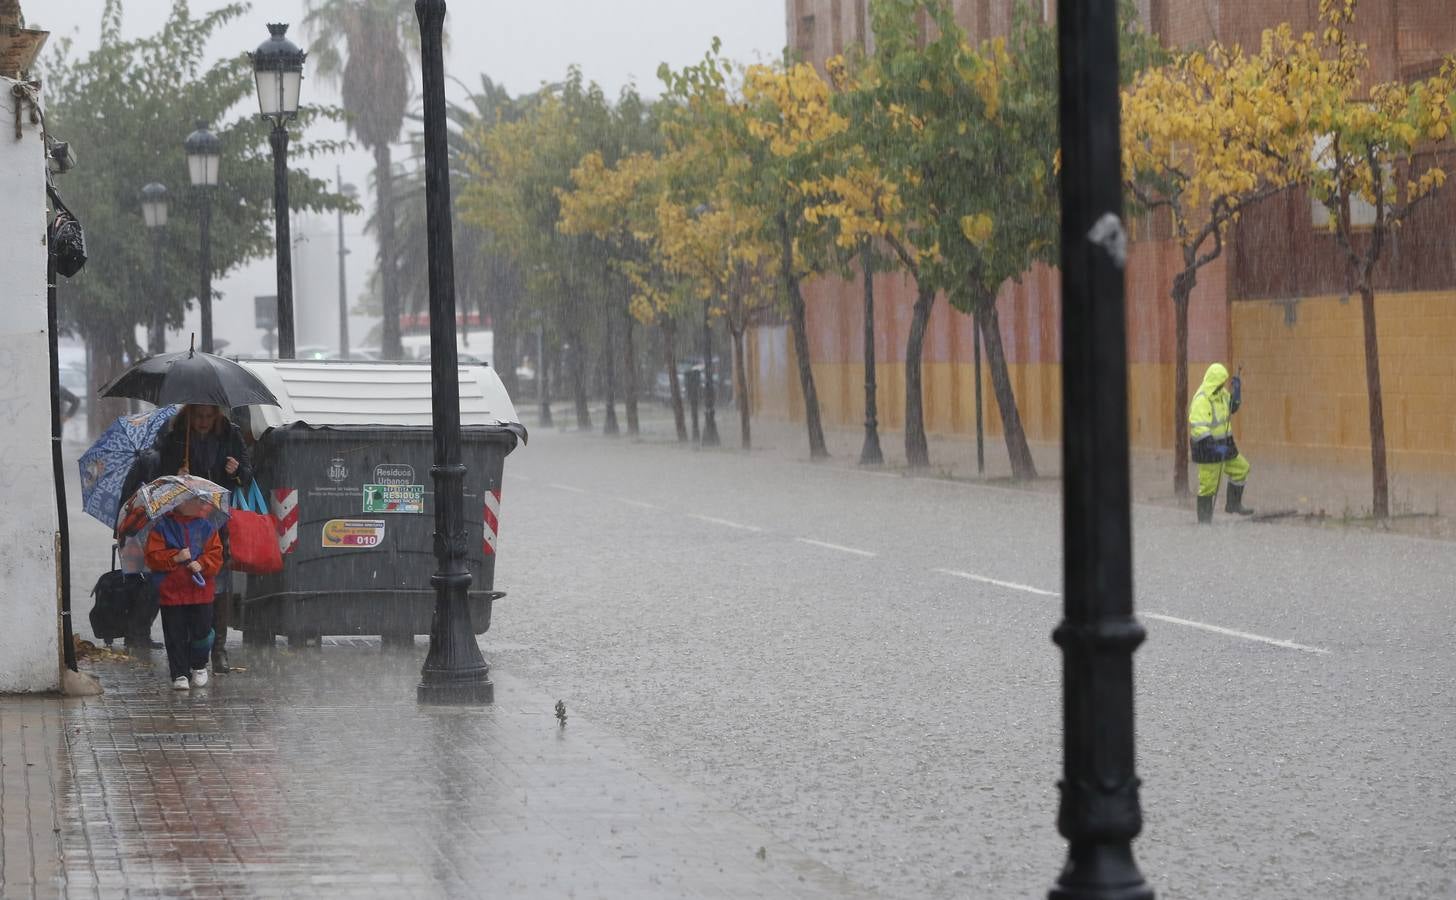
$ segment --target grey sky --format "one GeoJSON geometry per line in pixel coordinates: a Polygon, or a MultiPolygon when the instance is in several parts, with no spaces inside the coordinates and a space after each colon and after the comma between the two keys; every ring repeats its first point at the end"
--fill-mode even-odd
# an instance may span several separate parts
{"type": "MultiPolygon", "coordinates": [[[[451,43],[446,73],[472,86],[483,71],[516,94],[561,78],[573,62],[612,96],[633,81],[646,96],[658,94],[657,67],[664,60],[677,67],[701,59],[714,36],[721,37],[725,54],[744,63],[777,58],[785,41],[784,0],[450,0],[446,28],[451,43]]],[[[324,248],[335,239],[336,223],[299,216],[294,225],[297,241],[313,245],[295,250],[299,345],[332,342],[322,296],[306,300],[305,294],[323,295],[337,260],[324,248]]],[[[231,301],[217,307],[219,337],[227,331],[238,351],[255,352],[258,334],[252,327],[252,295],[274,292],[271,259],[231,274],[217,286],[231,301]]],[[[95,46],[103,0],[21,0],[31,26],[52,30],[54,38],[72,36],[79,54],[95,46]]],[[[254,48],[267,37],[266,22],[296,23],[302,19],[303,0],[253,0],[250,11],[216,36],[208,52],[216,57],[254,48]]],[[[361,236],[364,219],[359,215],[344,225],[353,251],[349,261],[350,296],[356,296],[375,253],[371,236],[361,236]]],[[[155,32],[174,0],[124,0],[125,30],[129,36],[155,32]]],[[[367,153],[357,148],[336,158],[312,163],[315,174],[332,178],[337,164],[345,179],[365,188],[372,163],[367,153]]],[[[337,90],[315,78],[307,80],[304,89],[304,102],[337,102],[337,90]]],[[[221,0],[190,0],[194,14],[223,5],[221,0]]],[[[350,337],[357,343],[365,323],[359,322],[350,337]]],[[[289,37],[304,45],[296,25],[289,37]]],[[[87,148],[77,148],[83,164],[87,148]]],[[[169,344],[184,339],[172,334],[169,344]]]]}

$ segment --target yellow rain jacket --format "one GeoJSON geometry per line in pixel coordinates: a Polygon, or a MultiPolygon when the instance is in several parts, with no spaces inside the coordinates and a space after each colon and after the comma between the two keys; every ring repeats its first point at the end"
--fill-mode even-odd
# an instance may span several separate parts
{"type": "Polygon", "coordinates": [[[1219,363],[1214,363],[1208,367],[1200,387],[1193,397],[1189,408],[1188,419],[1194,462],[1207,463],[1229,458],[1238,452],[1231,445],[1231,417],[1237,406],[1227,387],[1229,373],[1225,366],[1219,363]],[[1227,447],[1233,452],[1209,458],[1201,458],[1200,449],[1210,450],[1215,447],[1222,448],[1227,447]],[[1198,442],[1206,438],[1214,438],[1201,449],[1198,442]]]}

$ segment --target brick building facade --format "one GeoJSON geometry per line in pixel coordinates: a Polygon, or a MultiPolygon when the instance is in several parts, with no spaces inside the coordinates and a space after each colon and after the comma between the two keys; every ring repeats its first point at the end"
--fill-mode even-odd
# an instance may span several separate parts
{"type": "MultiPolygon", "coordinates": [[[[1261,457],[1350,466],[1369,465],[1369,445],[1360,307],[1345,296],[1344,265],[1332,236],[1318,225],[1310,196],[1293,190],[1254,209],[1236,229],[1221,260],[1201,271],[1191,304],[1190,371],[1195,384],[1207,363],[1218,360],[1239,364],[1259,399],[1241,415],[1240,444],[1261,457]]],[[[1393,473],[1456,473],[1456,295],[1456,185],[1428,204],[1389,244],[1376,276],[1388,442],[1393,473]]],[[[1168,296],[1173,274],[1181,267],[1177,248],[1160,236],[1158,222],[1139,222],[1127,273],[1131,440],[1139,448],[1170,448],[1173,434],[1173,315],[1168,296]]],[[[1022,418],[1032,441],[1056,441],[1060,433],[1059,275],[1041,267],[1006,285],[998,301],[1001,328],[1022,418]]],[[[812,361],[826,422],[853,425],[864,417],[859,281],[822,278],[806,286],[812,361]]],[[[1456,52],[1456,21],[1446,0],[1366,0],[1360,7],[1356,35],[1369,46],[1376,79],[1414,78],[1434,72],[1444,55],[1456,52]]],[[[1170,46],[1197,46],[1213,40],[1256,46],[1263,29],[1282,21],[1307,31],[1317,22],[1318,0],[1136,0],[1141,19],[1170,46]]],[[[939,301],[925,343],[924,392],[927,426],[934,433],[973,431],[973,331],[970,319],[939,301]]],[[[816,65],[853,46],[873,46],[866,0],[786,0],[787,45],[816,65]]],[[[907,277],[890,273],[877,278],[877,360],[881,421],[889,429],[903,425],[905,339],[915,292],[907,277]]],[[[762,328],[755,343],[756,409],[764,415],[803,416],[786,334],[762,328]]],[[[1008,32],[1016,0],[954,0],[957,19],[974,39],[1008,32]]],[[[1049,19],[1055,16],[1055,0],[1022,0],[1049,19]]],[[[987,432],[1000,431],[993,401],[988,399],[987,432]]]]}

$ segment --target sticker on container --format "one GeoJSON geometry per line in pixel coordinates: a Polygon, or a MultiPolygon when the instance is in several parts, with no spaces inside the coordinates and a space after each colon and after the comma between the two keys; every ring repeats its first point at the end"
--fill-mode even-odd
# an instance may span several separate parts
{"type": "Polygon", "coordinates": [[[325,522],[322,531],[322,547],[328,549],[353,549],[378,547],[383,541],[387,524],[384,520],[336,519],[325,522]]]}
{"type": "Polygon", "coordinates": [[[425,489],[423,485],[365,484],[363,488],[363,502],[362,513],[387,513],[420,514],[424,513],[424,499],[425,489]]]}

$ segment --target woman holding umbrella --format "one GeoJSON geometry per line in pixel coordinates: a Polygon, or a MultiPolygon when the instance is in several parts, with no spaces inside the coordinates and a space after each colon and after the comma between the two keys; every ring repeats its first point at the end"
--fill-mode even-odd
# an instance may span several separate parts
{"type": "MultiPolygon", "coordinates": [[[[103,397],[131,397],[158,405],[181,404],[185,405],[154,445],[160,457],[162,475],[191,474],[233,489],[246,487],[253,478],[248,451],[240,430],[227,419],[223,411],[258,404],[278,406],[277,399],[257,377],[232,360],[190,349],[179,353],[156,355],[133,366],[100,392],[103,397]]],[[[217,579],[220,598],[215,625],[219,638],[214,645],[213,662],[215,672],[227,672],[225,633],[232,618],[230,572],[217,579]]]]}
{"type": "MultiPolygon", "coordinates": [[[[240,491],[253,481],[253,472],[249,451],[240,429],[216,406],[205,404],[187,404],[173,419],[169,426],[159,434],[154,448],[160,457],[160,475],[193,475],[232,490],[240,491]]],[[[231,572],[224,568],[215,579],[214,619],[213,626],[217,636],[212,648],[213,671],[221,674],[230,671],[225,643],[234,610],[231,572]]],[[[222,537],[226,546],[226,531],[222,537]]]]}

